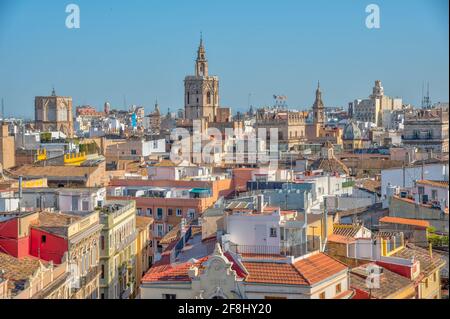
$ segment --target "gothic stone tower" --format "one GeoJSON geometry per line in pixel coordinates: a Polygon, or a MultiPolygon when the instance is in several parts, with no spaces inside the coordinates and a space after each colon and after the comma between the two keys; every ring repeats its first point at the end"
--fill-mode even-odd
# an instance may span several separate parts
{"type": "Polygon", "coordinates": [[[54,89],[53,90],[51,96],[35,96],[35,124],[36,128],[42,131],[61,131],[69,137],[73,137],[73,127],[72,104],[72,98],[70,97],[57,96],[54,89]]]}
{"type": "Polygon", "coordinates": [[[316,97],[312,108],[313,112],[313,123],[315,128],[316,134],[316,138],[319,134],[320,128],[324,127],[325,123],[325,113],[324,104],[322,100],[322,94],[320,89],[320,85],[318,82],[318,86],[316,90],[316,97]]]}
{"type": "Polygon", "coordinates": [[[185,118],[192,120],[206,117],[208,122],[215,122],[217,114],[217,109],[219,106],[219,78],[216,76],[208,76],[208,62],[206,58],[205,48],[201,37],[199,47],[197,53],[197,57],[195,67],[195,76],[186,76],[184,81],[185,83],[185,118]]]}

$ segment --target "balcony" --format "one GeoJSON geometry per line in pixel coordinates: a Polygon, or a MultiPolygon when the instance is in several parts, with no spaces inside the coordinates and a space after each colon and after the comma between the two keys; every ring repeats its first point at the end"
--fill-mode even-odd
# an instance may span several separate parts
{"type": "Polygon", "coordinates": [[[99,276],[101,272],[99,266],[97,265],[98,266],[91,267],[87,273],[84,276],[80,276],[79,279],[77,287],[72,287],[72,293],[75,294],[77,293],[88,284],[99,276]]]}
{"type": "Polygon", "coordinates": [[[121,251],[133,242],[137,237],[137,232],[135,231],[130,235],[126,237],[126,239],[121,241],[114,246],[110,248],[110,255],[114,254],[121,251]]]}
{"type": "MultiPolygon", "coordinates": [[[[308,243],[293,245],[280,244],[280,246],[256,245],[240,245],[233,243],[229,243],[229,250],[235,253],[240,254],[249,254],[261,256],[268,255],[280,255],[286,257],[292,256],[296,258],[304,255],[309,252],[311,252],[312,242],[308,243]]],[[[317,245],[316,248],[320,248],[317,245]]]]}

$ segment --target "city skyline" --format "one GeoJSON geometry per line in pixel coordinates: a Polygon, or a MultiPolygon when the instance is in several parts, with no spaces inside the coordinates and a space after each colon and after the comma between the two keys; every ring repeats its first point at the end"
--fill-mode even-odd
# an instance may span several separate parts
{"type": "Polygon", "coordinates": [[[0,80],[0,97],[4,99],[5,116],[23,116],[29,119],[33,118],[33,96],[49,95],[54,86],[57,94],[73,97],[74,106],[89,104],[101,109],[107,100],[113,107],[122,108],[133,104],[144,106],[148,113],[157,98],[162,111],[183,109],[183,78],[194,73],[194,61],[200,35],[202,31],[211,75],[219,75],[221,83],[220,101],[222,106],[231,107],[234,112],[247,110],[249,102],[256,107],[273,104],[272,94],[287,95],[289,108],[309,109],[314,101],[314,91],[320,79],[325,106],[347,106],[348,102],[369,96],[375,80],[381,80],[387,95],[402,97],[405,103],[420,106],[423,84],[429,82],[432,102],[448,102],[448,29],[442,26],[448,25],[447,2],[401,1],[394,3],[380,1],[381,29],[367,29],[365,25],[367,2],[361,1],[356,4],[344,1],[337,4],[322,1],[318,4],[286,2],[277,5],[263,2],[255,8],[249,3],[239,5],[232,1],[225,4],[207,4],[198,0],[198,6],[179,3],[175,6],[140,2],[128,7],[118,2],[92,4],[85,1],[77,1],[81,12],[81,29],[67,29],[64,23],[68,14],[65,10],[66,2],[57,5],[46,2],[35,4],[28,1],[0,3],[0,66],[3,75],[0,80]],[[234,12],[233,21],[214,15],[215,11],[234,12]],[[405,16],[398,20],[398,14],[407,15],[411,24],[406,23],[405,16]],[[39,14],[32,14],[38,6],[42,10],[39,14]],[[425,19],[426,24],[416,23],[425,19]],[[424,39],[424,43],[418,43],[418,39],[424,39]]]}

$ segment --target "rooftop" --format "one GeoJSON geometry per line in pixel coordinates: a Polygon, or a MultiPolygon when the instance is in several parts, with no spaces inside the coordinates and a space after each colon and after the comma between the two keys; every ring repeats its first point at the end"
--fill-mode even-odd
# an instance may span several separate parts
{"type": "Polygon", "coordinates": [[[351,269],[350,274],[350,284],[352,288],[360,290],[365,292],[371,295],[371,298],[382,299],[388,298],[397,293],[409,288],[414,291],[413,282],[408,278],[383,268],[382,272],[379,278],[379,288],[369,290],[367,285],[368,269],[369,266],[375,266],[375,263],[368,263],[361,266],[351,269]]]}
{"type": "Polygon", "coordinates": [[[315,253],[293,263],[281,263],[277,262],[257,261],[248,262],[243,260],[243,264],[249,273],[245,280],[247,282],[275,284],[298,285],[304,285],[311,286],[339,273],[347,269],[347,266],[333,258],[323,253],[315,253]]]}
{"type": "Polygon", "coordinates": [[[80,177],[86,178],[86,177],[94,172],[94,169],[92,167],[76,166],[55,166],[37,166],[26,164],[11,170],[13,174],[17,175],[30,176],[53,176],[57,177],[61,176],[80,177]]]}
{"type": "Polygon", "coordinates": [[[4,278],[8,279],[8,285],[11,290],[13,295],[17,294],[19,292],[25,288],[25,284],[29,277],[33,275],[42,265],[46,265],[46,262],[40,261],[39,259],[32,257],[24,257],[19,259],[6,254],[0,252],[0,270],[4,271],[3,276],[4,278]]]}
{"type": "Polygon", "coordinates": [[[60,213],[48,212],[40,212],[39,215],[38,223],[34,225],[34,227],[42,229],[48,232],[59,236],[66,237],[68,236],[68,227],[72,224],[82,219],[82,217],[78,216],[60,213]]]}
{"type": "Polygon", "coordinates": [[[136,216],[136,227],[137,229],[142,230],[153,224],[154,220],[152,217],[138,216],[136,216]]]}
{"type": "Polygon", "coordinates": [[[421,271],[427,275],[436,270],[436,268],[445,266],[445,261],[443,257],[439,254],[434,252],[431,255],[429,250],[421,248],[412,244],[407,244],[406,247],[398,251],[391,255],[393,257],[398,257],[407,259],[411,259],[416,258],[420,263],[421,271]]]}
{"type": "Polygon", "coordinates": [[[396,217],[386,216],[382,217],[379,221],[383,223],[398,224],[406,225],[415,226],[423,228],[426,228],[430,226],[429,222],[425,220],[413,219],[396,217]]]}
{"type": "Polygon", "coordinates": [[[420,180],[416,181],[416,184],[422,185],[426,185],[436,187],[444,188],[448,189],[449,187],[449,181],[445,181],[427,180],[420,180]]]}

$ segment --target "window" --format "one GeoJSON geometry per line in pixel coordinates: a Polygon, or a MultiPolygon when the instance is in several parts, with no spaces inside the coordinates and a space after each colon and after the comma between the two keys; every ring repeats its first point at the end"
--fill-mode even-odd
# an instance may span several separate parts
{"type": "Polygon", "coordinates": [[[88,211],[89,209],[89,201],[85,201],[87,200],[83,201],[82,202],[82,210],[84,211],[88,211]]]}
{"type": "Polygon", "coordinates": [[[163,224],[157,224],[157,235],[158,237],[162,237],[164,234],[163,224]]]}
{"type": "Polygon", "coordinates": [[[182,216],[182,209],[181,208],[177,208],[176,211],[176,216],[182,216]]]}
{"type": "Polygon", "coordinates": [[[433,275],[433,281],[436,282],[437,280],[437,275],[436,271],[433,275]]]}
{"type": "Polygon", "coordinates": [[[161,208],[157,208],[157,219],[162,219],[163,213],[163,209],[161,208]]]}
{"type": "Polygon", "coordinates": [[[72,199],[72,211],[78,211],[79,207],[78,209],[78,203],[80,199],[80,196],[73,196],[72,199]]]}
{"type": "Polygon", "coordinates": [[[428,278],[426,278],[425,281],[425,287],[427,290],[429,283],[428,278]]]}
{"type": "Polygon", "coordinates": [[[136,155],[137,153],[137,151],[133,149],[131,151],[131,155],[136,155]]]}
{"type": "Polygon", "coordinates": [[[173,225],[168,225],[168,229],[169,233],[173,228],[173,225]]]}
{"type": "Polygon", "coordinates": [[[172,208],[168,208],[168,211],[167,212],[169,216],[172,216],[173,214],[173,209],[172,208]]]}
{"type": "Polygon", "coordinates": [[[319,294],[319,298],[321,299],[325,299],[325,296],[326,298],[325,292],[323,292],[319,294]]]}
{"type": "Polygon", "coordinates": [[[46,243],[46,235],[42,235],[41,237],[41,241],[42,243],[46,243]]]}
{"type": "Polygon", "coordinates": [[[341,293],[342,289],[341,284],[337,284],[336,287],[336,294],[337,294],[341,293]]]}
{"type": "Polygon", "coordinates": [[[101,249],[104,250],[105,248],[105,239],[103,235],[102,235],[100,239],[101,243],[101,249]]]}
{"type": "Polygon", "coordinates": [[[163,299],[176,299],[176,295],[174,294],[164,294],[162,295],[163,299]]]}
{"type": "Polygon", "coordinates": [[[424,193],[424,187],[423,186],[419,186],[418,189],[418,191],[419,195],[423,195],[424,193]]]}
{"type": "Polygon", "coordinates": [[[437,190],[432,190],[432,196],[431,196],[433,200],[437,200],[437,196],[438,198],[437,194],[437,190]]]}
{"type": "Polygon", "coordinates": [[[273,227],[271,228],[270,229],[270,237],[277,237],[277,228],[273,227]]]}
{"type": "Polygon", "coordinates": [[[142,214],[142,208],[137,208],[137,213],[140,217],[142,214]]]}
{"type": "Polygon", "coordinates": [[[152,210],[152,208],[147,208],[147,216],[152,216],[153,215],[152,210]]]}
{"type": "Polygon", "coordinates": [[[101,279],[104,279],[105,268],[103,264],[101,266],[101,279]]]}

